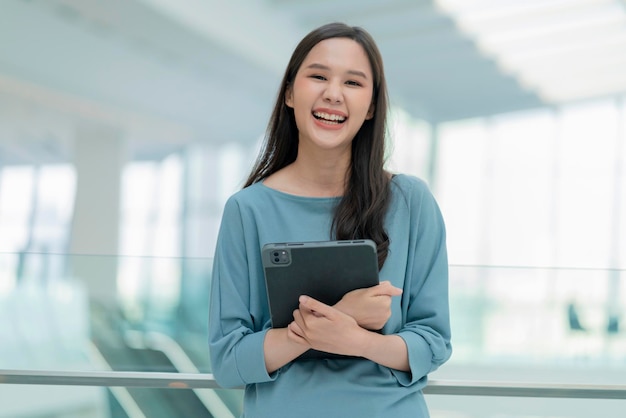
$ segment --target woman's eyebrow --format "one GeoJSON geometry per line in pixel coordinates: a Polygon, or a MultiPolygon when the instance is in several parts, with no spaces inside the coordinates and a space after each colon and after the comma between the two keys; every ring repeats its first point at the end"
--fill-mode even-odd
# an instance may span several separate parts
{"type": "MultiPolygon", "coordinates": [[[[312,63],[305,68],[310,69],[318,69],[328,71],[331,69],[327,66],[319,63],[312,63]]],[[[345,73],[349,74],[367,79],[367,75],[363,72],[358,70],[349,70],[345,73]]]]}

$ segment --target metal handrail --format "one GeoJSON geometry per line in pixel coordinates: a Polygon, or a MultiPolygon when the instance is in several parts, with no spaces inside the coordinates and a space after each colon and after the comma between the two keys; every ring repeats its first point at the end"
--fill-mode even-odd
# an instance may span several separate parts
{"type": "MultiPolygon", "coordinates": [[[[110,391],[112,395],[117,401],[122,409],[129,417],[138,418],[147,418],[133,397],[131,396],[126,387],[112,387],[110,391]]],[[[90,341],[89,344],[88,356],[93,364],[112,372],[113,370],[96,345],[90,341]]]]}
{"type": "MultiPolygon", "coordinates": [[[[200,388],[221,389],[211,373],[175,373],[100,371],[61,371],[15,370],[0,369],[0,384],[53,385],[68,385],[114,387],[118,386],[129,387],[184,389],[196,389],[200,388]]],[[[424,389],[424,394],[437,395],[483,396],[510,397],[602,399],[626,399],[626,385],[571,384],[561,383],[541,383],[490,381],[477,382],[473,381],[431,380],[424,389]]]]}
{"type": "MultiPolygon", "coordinates": [[[[159,351],[165,355],[179,373],[183,373],[192,375],[200,373],[198,369],[179,344],[172,338],[165,334],[157,332],[138,333],[127,333],[126,339],[130,346],[140,348],[147,348],[159,351]]],[[[220,397],[216,395],[214,391],[199,390],[199,388],[191,388],[201,402],[213,416],[231,418],[235,418],[232,412],[226,405],[220,397]]]]}

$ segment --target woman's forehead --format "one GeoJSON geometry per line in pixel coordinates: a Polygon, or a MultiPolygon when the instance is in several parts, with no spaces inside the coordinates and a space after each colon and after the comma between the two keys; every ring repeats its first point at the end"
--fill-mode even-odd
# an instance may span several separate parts
{"type": "Polygon", "coordinates": [[[322,67],[326,67],[330,70],[335,70],[345,72],[357,72],[364,73],[370,80],[372,72],[370,61],[362,45],[352,39],[346,38],[331,38],[319,42],[309,51],[302,64],[300,69],[312,66],[322,67]]]}

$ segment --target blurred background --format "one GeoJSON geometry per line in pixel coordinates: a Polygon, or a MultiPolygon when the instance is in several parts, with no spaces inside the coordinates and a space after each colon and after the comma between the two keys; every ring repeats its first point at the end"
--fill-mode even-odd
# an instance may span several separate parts
{"type": "MultiPolygon", "coordinates": [[[[127,370],[209,372],[206,332],[211,263],[223,204],[243,184],[260,145],[285,66],[296,43],[310,30],[334,20],[364,27],[375,37],[383,56],[391,100],[389,170],[417,175],[427,181],[440,204],[448,229],[454,356],[435,376],[449,378],[626,383],[626,0],[230,0],[1,0],[0,9],[0,369],[127,370]]],[[[163,391],[22,386],[2,385],[0,389],[1,417],[237,416],[240,391],[163,391]],[[198,407],[182,413],[184,405],[198,407]]],[[[626,405],[615,401],[536,401],[434,396],[429,399],[434,417],[560,417],[621,416],[626,405]]]]}

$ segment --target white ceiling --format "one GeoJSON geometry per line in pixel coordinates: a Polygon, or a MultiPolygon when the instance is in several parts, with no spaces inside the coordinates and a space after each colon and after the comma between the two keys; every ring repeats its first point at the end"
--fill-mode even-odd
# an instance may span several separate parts
{"type": "MultiPolygon", "coordinates": [[[[478,23],[486,11],[509,11],[507,23],[513,25],[516,0],[446,0],[254,0],[3,0],[0,4],[0,104],[23,103],[41,114],[48,110],[70,123],[77,117],[124,125],[137,136],[160,138],[164,141],[197,140],[255,142],[263,133],[287,59],[298,41],[311,29],[333,20],[366,27],[377,41],[384,57],[392,104],[401,106],[414,116],[435,123],[536,107],[565,100],[546,93],[546,86],[528,79],[528,74],[506,67],[501,50],[490,48],[478,23]]],[[[616,62],[626,65],[626,44],[618,42],[626,27],[618,16],[609,23],[615,32],[617,49],[612,49],[612,59],[601,68],[616,62]]],[[[61,128],[48,128],[49,116],[31,122],[29,137],[37,137],[37,126],[42,131],[40,141],[62,137],[61,128]]],[[[626,70],[612,76],[618,80],[610,88],[571,97],[577,99],[626,92],[626,70]]],[[[540,3],[551,6],[553,21],[555,3],[611,3],[624,9],[624,0],[544,0],[540,3]]],[[[0,119],[5,125],[15,119],[0,111],[0,119]]],[[[593,79],[593,66],[578,80],[593,79]]],[[[535,14],[542,12],[537,0],[525,0],[535,5],[535,14]]],[[[535,28],[538,21],[528,20],[528,28],[535,28]]],[[[548,67],[547,73],[554,75],[554,68],[548,67]]],[[[584,50],[578,56],[585,63],[584,50]]]]}
{"type": "Polygon", "coordinates": [[[535,92],[547,103],[562,103],[626,91],[626,0],[458,0],[437,0],[437,4],[447,13],[453,17],[458,27],[474,39],[480,50],[487,56],[493,57],[502,70],[512,75],[530,90],[535,92]]]}

